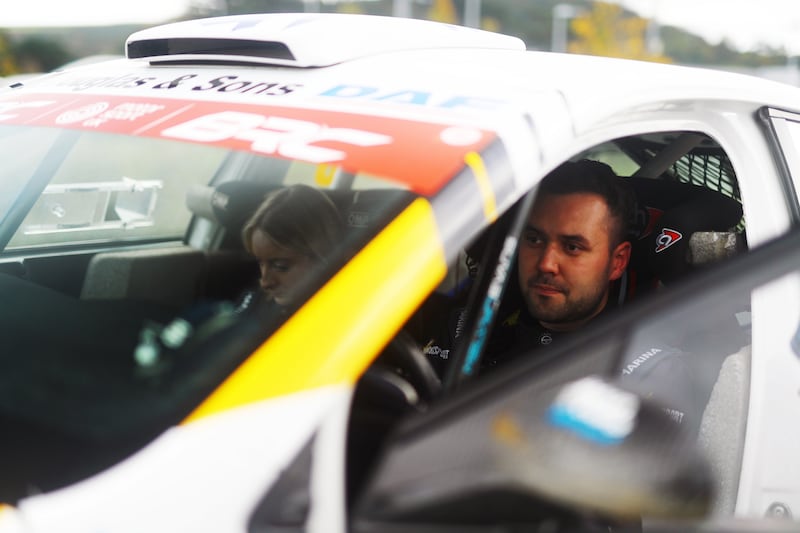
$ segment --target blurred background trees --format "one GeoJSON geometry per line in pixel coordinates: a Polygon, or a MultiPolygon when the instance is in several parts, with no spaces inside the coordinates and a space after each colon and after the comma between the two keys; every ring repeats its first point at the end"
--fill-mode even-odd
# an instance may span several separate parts
{"type": "MultiPolygon", "coordinates": [[[[767,48],[754,52],[740,52],[725,42],[710,44],[699,37],[678,28],[667,26],[659,27],[611,2],[583,0],[381,0],[192,0],[183,19],[223,15],[269,12],[302,12],[306,11],[364,13],[389,16],[396,15],[399,5],[407,12],[403,15],[458,24],[465,23],[465,18],[473,17],[482,28],[518,36],[533,50],[561,49],[567,52],[697,65],[758,67],[768,65],[786,65],[789,61],[785,51],[767,48]]],[[[126,37],[143,26],[123,25],[105,27],[57,28],[0,29],[0,76],[29,72],[46,72],[75,59],[93,55],[123,55],[126,37]]]]}
{"type": "Polygon", "coordinates": [[[9,39],[5,32],[0,30],[0,75],[4,76],[18,73],[19,69],[17,65],[15,55],[10,45],[9,39]]]}
{"type": "Polygon", "coordinates": [[[633,59],[657,62],[669,62],[672,60],[662,53],[663,45],[660,39],[656,43],[648,40],[649,21],[640,17],[626,14],[618,4],[602,2],[594,2],[590,9],[576,14],[570,25],[574,38],[569,40],[567,51],[574,53],[633,59]]]}

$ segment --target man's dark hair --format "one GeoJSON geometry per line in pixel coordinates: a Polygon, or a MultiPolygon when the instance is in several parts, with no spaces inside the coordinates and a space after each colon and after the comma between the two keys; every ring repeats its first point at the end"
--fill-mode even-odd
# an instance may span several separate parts
{"type": "Polygon", "coordinates": [[[576,161],[567,161],[548,174],[540,183],[537,194],[564,195],[578,193],[589,193],[596,194],[602,197],[606,203],[610,214],[616,221],[614,234],[610,240],[612,248],[622,242],[630,239],[630,229],[635,213],[636,200],[633,190],[613,170],[609,165],[598,161],[583,159],[576,161]]]}

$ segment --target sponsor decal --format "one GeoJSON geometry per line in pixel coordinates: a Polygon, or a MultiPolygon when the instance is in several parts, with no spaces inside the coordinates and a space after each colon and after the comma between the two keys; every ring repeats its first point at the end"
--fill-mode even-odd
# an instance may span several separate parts
{"type": "Polygon", "coordinates": [[[466,309],[462,309],[459,313],[457,318],[457,322],[454,335],[455,338],[460,338],[464,330],[465,326],[466,309]]]}
{"type": "Polygon", "coordinates": [[[324,141],[332,141],[340,144],[365,147],[391,144],[393,139],[389,136],[351,128],[333,128],[326,125],[308,121],[276,116],[266,116],[260,113],[246,113],[230,111],[208,114],[163,130],[161,136],[203,143],[229,141],[242,141],[249,144],[250,151],[283,156],[292,159],[298,159],[315,163],[328,163],[344,161],[346,155],[345,151],[318,145],[324,141]]]}
{"type": "Polygon", "coordinates": [[[682,239],[682,234],[675,230],[664,227],[656,239],[656,245],[655,252],[659,253],[665,250],[677,242],[682,239]]]}
{"type": "Polygon", "coordinates": [[[564,386],[548,409],[547,418],[552,425],[568,431],[586,440],[602,445],[612,445],[621,443],[633,430],[640,405],[639,400],[635,395],[617,388],[595,377],[588,377],[564,386]]]}
{"type": "Polygon", "coordinates": [[[247,79],[237,75],[227,75],[211,77],[197,74],[187,74],[175,77],[142,76],[129,74],[117,76],[91,76],[66,74],[58,81],[57,86],[79,92],[95,89],[132,89],[177,92],[213,92],[262,96],[276,96],[287,95],[301,88],[302,84],[247,79]]]}
{"type": "Polygon", "coordinates": [[[435,356],[445,360],[449,359],[449,349],[443,349],[439,346],[433,344],[433,340],[427,344],[423,350],[423,354],[431,356],[435,356]]]}
{"type": "Polygon", "coordinates": [[[674,409],[665,407],[663,410],[671,419],[678,423],[682,423],[685,413],[681,411],[674,409]]]}
{"type": "Polygon", "coordinates": [[[43,108],[51,107],[56,103],[52,100],[47,99],[48,100],[11,101],[0,102],[0,122],[7,121],[11,121],[18,117],[20,111],[28,111],[43,108]]]}
{"type": "MultiPolygon", "coordinates": [[[[497,138],[494,131],[398,118],[317,109],[172,98],[145,98],[132,96],[62,93],[27,95],[14,94],[0,99],[0,124],[10,124],[81,129],[146,137],[165,138],[212,145],[319,164],[332,164],[346,171],[367,173],[395,181],[421,195],[433,195],[462,168],[467,154],[479,153],[497,138]],[[426,147],[425,157],[409,158],[409,154],[419,154],[420,145],[426,147]]],[[[194,82],[190,79],[172,80],[162,86],[168,91],[170,86],[194,82]]]]}
{"type": "Polygon", "coordinates": [[[107,102],[99,102],[74,110],[67,111],[59,115],[56,119],[56,123],[60,125],[65,125],[77,123],[81,123],[82,126],[90,128],[96,128],[109,121],[134,121],[146,115],[157,112],[164,108],[163,105],[143,103],[122,103],[113,107],[107,102]]]}
{"type": "Polygon", "coordinates": [[[348,214],[348,218],[347,222],[350,227],[357,227],[364,228],[369,226],[370,217],[368,212],[362,211],[352,211],[348,214]]]}
{"type": "Polygon", "coordinates": [[[303,86],[296,84],[285,84],[274,82],[257,82],[246,80],[240,80],[238,76],[230,75],[218,77],[192,87],[191,91],[214,91],[222,93],[251,94],[256,95],[277,96],[290,94],[303,86]]]}
{"type": "Polygon", "coordinates": [[[654,348],[650,350],[645,352],[640,355],[630,363],[622,371],[622,375],[630,375],[643,364],[656,355],[662,352],[662,349],[654,348]]]}
{"type": "Polygon", "coordinates": [[[475,371],[482,349],[488,338],[489,328],[500,304],[500,299],[511,265],[518,241],[516,237],[508,236],[505,241],[498,260],[493,277],[489,286],[480,311],[477,327],[467,350],[466,358],[461,370],[464,375],[472,375],[475,371]]]}
{"type": "Polygon", "coordinates": [[[472,110],[479,111],[496,111],[504,105],[503,100],[462,95],[442,95],[427,91],[409,89],[399,90],[388,90],[372,86],[345,84],[341,84],[320,93],[320,96],[344,99],[358,99],[384,103],[446,109],[472,110]]]}

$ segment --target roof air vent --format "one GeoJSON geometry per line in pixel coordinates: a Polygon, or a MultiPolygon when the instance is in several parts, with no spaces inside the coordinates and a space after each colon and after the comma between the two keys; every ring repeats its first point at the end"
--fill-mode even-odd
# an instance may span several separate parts
{"type": "Polygon", "coordinates": [[[165,62],[241,62],[302,67],[321,67],[335,64],[360,57],[388,52],[429,48],[485,48],[525,50],[525,44],[518,38],[476,29],[415,19],[362,15],[338,14],[287,14],[283,13],[233,16],[202,19],[159,26],[135,33],[128,38],[126,48],[128,58],[148,58],[152,61],[165,62]]]}
{"type": "Polygon", "coordinates": [[[177,38],[164,38],[130,42],[127,48],[127,58],[136,58],[181,55],[205,55],[214,54],[218,55],[269,58],[283,60],[295,60],[285,43],[276,42],[238,39],[177,38]]]}

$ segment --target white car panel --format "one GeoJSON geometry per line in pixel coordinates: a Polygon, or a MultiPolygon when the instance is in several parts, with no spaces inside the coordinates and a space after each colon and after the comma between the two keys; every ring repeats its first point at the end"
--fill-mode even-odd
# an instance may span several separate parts
{"type": "MultiPolygon", "coordinates": [[[[798,326],[800,322],[800,277],[792,274],[754,291],[752,305],[753,335],[753,356],[751,360],[750,395],[745,451],[743,459],[739,498],[736,507],[737,515],[756,517],[769,516],[769,508],[777,503],[789,509],[800,509],[800,487],[797,482],[798,454],[800,447],[800,433],[792,430],[793,421],[800,419],[800,371],[799,356],[791,347],[797,340],[798,326]]],[[[774,517],[781,517],[775,512],[774,517]]]]}
{"type": "Polygon", "coordinates": [[[136,454],[107,470],[73,486],[23,500],[17,508],[17,517],[28,532],[48,531],[75,532],[98,531],[247,531],[247,519],[280,473],[295,457],[315,432],[321,432],[314,448],[315,470],[312,490],[315,502],[312,522],[320,528],[311,531],[342,531],[343,524],[341,491],[331,489],[342,484],[341,459],[344,429],[351,392],[350,387],[342,386],[307,391],[254,404],[172,428],[136,454]]]}

